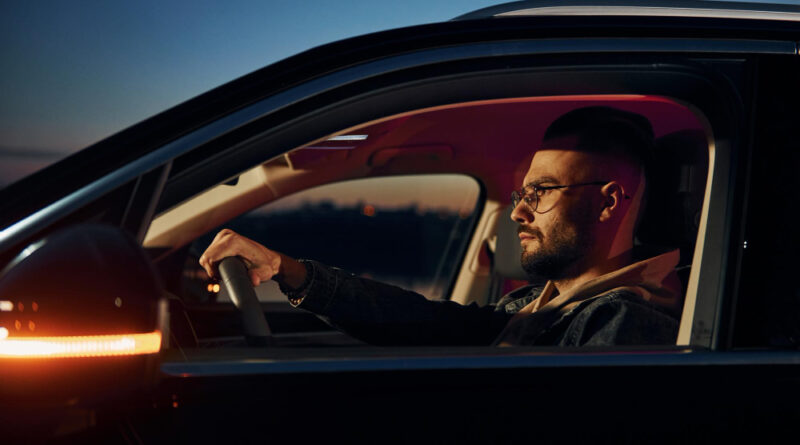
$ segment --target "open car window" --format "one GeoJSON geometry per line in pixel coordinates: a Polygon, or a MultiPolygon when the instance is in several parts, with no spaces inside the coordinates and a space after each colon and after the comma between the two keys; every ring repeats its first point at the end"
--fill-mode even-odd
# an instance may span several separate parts
{"type": "MultiPolygon", "coordinates": [[[[696,265],[703,254],[709,227],[704,205],[708,202],[708,178],[715,170],[724,175],[725,164],[715,164],[708,125],[697,111],[669,98],[654,96],[590,96],[535,97],[464,103],[413,111],[344,129],[272,158],[157,215],[144,242],[147,247],[188,244],[178,252],[184,255],[179,283],[170,289],[195,309],[231,302],[224,288],[208,278],[196,261],[220,229],[227,228],[291,257],[310,259],[365,277],[414,291],[432,299],[448,299],[463,304],[490,304],[529,281],[521,266],[516,224],[510,220],[509,194],[519,185],[547,125],[567,111],[586,106],[609,106],[642,114],[652,122],[655,136],[655,161],[648,206],[636,234],[636,243],[651,251],[680,250],[680,260],[676,271],[686,302],[679,344],[689,344],[696,299],[702,285],[696,265]]],[[[288,304],[275,282],[269,281],[256,288],[260,302],[288,304]]],[[[213,330],[200,329],[213,338],[213,330]]]]}

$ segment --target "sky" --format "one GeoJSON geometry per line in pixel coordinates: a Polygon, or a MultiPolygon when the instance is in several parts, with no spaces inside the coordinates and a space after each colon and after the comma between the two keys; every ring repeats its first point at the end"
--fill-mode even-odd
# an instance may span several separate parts
{"type": "Polygon", "coordinates": [[[405,209],[415,206],[421,211],[427,211],[443,209],[465,215],[471,214],[479,198],[480,187],[474,179],[464,175],[452,174],[418,175],[366,178],[327,184],[298,193],[267,204],[256,211],[261,212],[273,212],[277,210],[296,209],[307,203],[316,204],[325,201],[334,202],[340,206],[369,205],[379,209],[405,209]]]}
{"type": "Polygon", "coordinates": [[[0,5],[0,183],[0,187],[55,160],[113,134],[148,117],[224,83],[299,52],[331,41],[382,30],[447,20],[471,11],[499,3],[491,0],[341,0],[335,1],[313,0],[212,1],[204,0],[63,0],[1,0],[0,5]]]}
{"type": "Polygon", "coordinates": [[[442,21],[494,3],[486,0],[445,1],[439,0],[408,0],[397,2],[367,0],[309,1],[276,0],[258,1],[111,1],[107,0],[33,1],[3,0],[0,4],[0,32],[2,71],[0,78],[0,147],[29,151],[72,151],[86,146],[146,118],[219,85],[291,55],[328,42],[371,32],[423,23],[442,21]]]}

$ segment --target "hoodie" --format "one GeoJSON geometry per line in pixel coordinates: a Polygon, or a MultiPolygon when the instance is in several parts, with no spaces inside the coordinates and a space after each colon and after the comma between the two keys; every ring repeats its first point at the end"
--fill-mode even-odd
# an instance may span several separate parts
{"type": "Polygon", "coordinates": [[[512,317],[495,341],[495,345],[504,346],[538,344],[555,342],[562,345],[615,344],[653,344],[664,343],[666,338],[677,334],[677,317],[682,305],[682,295],[679,281],[674,271],[680,257],[678,249],[631,264],[590,280],[562,294],[558,294],[552,282],[547,283],[538,298],[530,302],[512,317]]]}

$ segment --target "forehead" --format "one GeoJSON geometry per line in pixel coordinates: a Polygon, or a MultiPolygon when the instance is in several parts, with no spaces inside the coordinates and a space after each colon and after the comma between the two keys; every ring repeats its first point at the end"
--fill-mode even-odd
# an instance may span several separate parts
{"type": "Polygon", "coordinates": [[[566,149],[551,149],[543,148],[536,152],[533,157],[528,171],[523,182],[527,184],[549,178],[559,183],[568,183],[584,181],[593,176],[595,167],[598,162],[593,162],[593,156],[584,152],[566,149]]]}

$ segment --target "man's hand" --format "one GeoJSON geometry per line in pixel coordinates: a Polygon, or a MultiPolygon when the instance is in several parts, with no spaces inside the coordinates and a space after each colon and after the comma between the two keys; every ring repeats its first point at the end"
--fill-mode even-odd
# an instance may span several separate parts
{"type": "Polygon", "coordinates": [[[243,260],[247,268],[253,285],[258,286],[261,282],[274,278],[279,279],[292,288],[299,288],[305,280],[306,270],[302,264],[289,257],[269,249],[254,241],[236,233],[229,229],[224,229],[219,232],[206,250],[201,256],[199,262],[211,278],[219,278],[217,264],[223,259],[230,256],[238,256],[243,260]]]}

